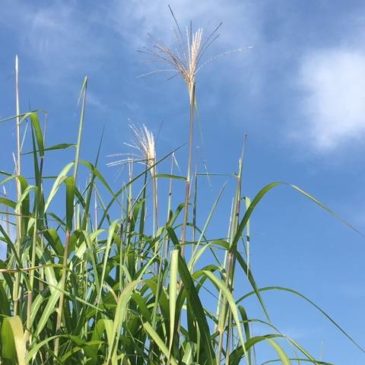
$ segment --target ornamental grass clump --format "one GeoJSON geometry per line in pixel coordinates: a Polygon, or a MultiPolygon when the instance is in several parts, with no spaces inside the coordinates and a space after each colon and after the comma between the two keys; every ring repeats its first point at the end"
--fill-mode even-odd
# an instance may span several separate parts
{"type": "MultiPolygon", "coordinates": [[[[234,175],[235,188],[232,211],[219,237],[209,237],[209,226],[223,195],[223,191],[215,200],[202,227],[196,225],[197,219],[189,220],[188,205],[197,213],[198,197],[190,202],[190,193],[196,77],[201,54],[216,36],[210,36],[204,41],[202,31],[193,33],[189,27],[187,55],[190,66],[161,48],[169,62],[185,67],[179,71],[189,85],[190,126],[187,176],[174,175],[173,165],[178,149],[158,159],[153,133],[144,125],[131,127],[134,138],[132,145],[139,153],[127,159],[129,166],[126,183],[116,189],[111,186],[100,162],[102,144],[97,148],[95,162],[82,160],[80,155],[85,114],[88,83],[86,77],[82,86],[79,125],[75,143],[47,144],[41,124],[43,113],[36,111],[27,112],[7,120],[16,122],[14,128],[27,124],[29,132],[26,137],[31,146],[31,174],[23,175],[22,171],[0,171],[0,185],[7,194],[0,197],[0,211],[7,218],[0,220],[0,240],[6,246],[5,259],[0,261],[0,365],[42,365],[46,364],[125,365],[221,365],[258,364],[256,354],[265,344],[273,353],[265,359],[266,363],[277,362],[286,365],[307,363],[325,365],[330,363],[319,360],[293,339],[280,332],[271,319],[262,294],[278,290],[298,296],[319,311],[361,351],[365,351],[354,339],[317,305],[291,288],[273,287],[262,288],[256,281],[249,259],[249,223],[257,206],[271,190],[282,184],[275,182],[265,186],[251,199],[245,196],[243,186],[243,155],[239,160],[238,169],[234,175]],[[50,153],[57,153],[63,164],[55,176],[47,173],[47,162],[50,153]],[[189,240],[191,256],[184,255],[183,249],[187,242],[183,232],[188,224],[197,233],[189,240]],[[174,194],[175,207],[172,201],[172,183],[186,183],[186,195],[174,194]],[[252,317],[247,300],[254,298],[260,316],[252,317]],[[70,161],[64,160],[64,149],[74,149],[74,158],[70,161]],[[158,202],[167,201],[167,210],[158,215],[158,202]],[[157,185],[159,179],[168,179],[167,189],[157,185]],[[131,167],[134,162],[144,162],[142,171],[131,167]],[[19,191],[10,188],[14,183],[19,185],[19,191]],[[165,166],[171,157],[172,166],[165,166]],[[153,214],[146,214],[152,205],[153,214]],[[239,277],[240,287],[234,287],[239,277]]],[[[316,199],[296,186],[286,184],[329,213],[335,214],[316,199]]],[[[116,166],[124,160],[111,162],[116,166]]],[[[23,153],[19,144],[19,157],[23,153]]]]}

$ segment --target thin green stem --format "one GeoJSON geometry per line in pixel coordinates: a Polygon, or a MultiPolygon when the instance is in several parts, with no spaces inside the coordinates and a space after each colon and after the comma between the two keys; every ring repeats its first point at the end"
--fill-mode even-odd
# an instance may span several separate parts
{"type": "MultiPolygon", "coordinates": [[[[16,55],[15,60],[15,86],[16,128],[16,156],[15,167],[17,179],[16,180],[16,187],[17,201],[21,200],[20,199],[21,193],[21,186],[19,178],[21,174],[21,146],[20,123],[20,110],[19,75],[19,62],[18,55],[16,55]]],[[[17,208],[15,212],[16,216],[16,252],[18,257],[20,257],[21,247],[21,236],[22,232],[21,226],[22,222],[21,213],[21,206],[17,204],[17,208]]],[[[13,293],[14,315],[18,315],[19,306],[19,302],[21,294],[20,291],[20,286],[21,274],[17,272],[13,293]]]]}
{"type": "MultiPolygon", "coordinates": [[[[58,307],[57,311],[56,328],[56,334],[58,333],[61,327],[64,306],[65,288],[67,273],[67,266],[69,246],[70,242],[71,234],[70,230],[66,230],[66,236],[65,240],[63,260],[62,268],[61,285],[60,284],[61,289],[58,307]]],[[[54,348],[54,352],[56,357],[58,356],[60,339],[58,336],[55,340],[54,348]]]]}
{"type": "Polygon", "coordinates": [[[80,155],[81,141],[82,137],[83,127],[85,115],[86,97],[88,81],[88,77],[86,76],[85,75],[83,82],[80,95],[81,103],[81,109],[79,123],[78,134],[75,153],[75,157],[74,172],[73,177],[74,175],[75,184],[77,181],[78,170],[80,155]]]}
{"type": "Polygon", "coordinates": [[[195,95],[195,81],[189,89],[189,99],[190,103],[189,114],[189,132],[188,155],[188,160],[186,181],[185,188],[184,213],[182,229],[181,242],[181,253],[184,258],[185,253],[186,235],[187,225],[189,217],[189,208],[191,192],[191,186],[192,164],[193,154],[194,132],[195,110],[195,102],[196,104],[195,95]]]}

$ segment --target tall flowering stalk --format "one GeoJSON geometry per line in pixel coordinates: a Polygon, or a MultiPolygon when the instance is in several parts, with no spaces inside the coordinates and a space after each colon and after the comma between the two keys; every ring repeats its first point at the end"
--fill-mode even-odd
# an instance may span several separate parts
{"type": "Polygon", "coordinates": [[[143,161],[149,169],[151,175],[152,183],[153,207],[153,234],[155,235],[157,230],[158,224],[158,194],[157,181],[156,156],[155,139],[153,134],[143,123],[142,127],[138,127],[132,124],[130,127],[134,134],[135,144],[130,146],[137,149],[140,153],[143,161]]]}
{"type": "Polygon", "coordinates": [[[170,7],[177,29],[177,38],[178,42],[176,47],[171,48],[157,42],[150,51],[150,53],[169,65],[177,74],[181,76],[186,85],[189,98],[189,125],[188,148],[188,159],[185,188],[184,215],[181,235],[182,255],[184,255],[186,238],[186,228],[189,217],[189,207],[191,194],[193,150],[196,101],[196,93],[197,75],[201,67],[201,60],[206,50],[210,45],[218,36],[217,32],[221,24],[206,38],[203,37],[203,29],[200,28],[194,32],[191,24],[186,30],[184,35],[170,7]]]}
{"type": "Polygon", "coordinates": [[[140,162],[146,165],[149,170],[151,176],[152,182],[153,208],[153,234],[156,233],[158,225],[158,190],[157,186],[156,151],[154,134],[143,124],[141,127],[131,124],[129,128],[133,131],[134,138],[132,143],[124,143],[128,146],[138,151],[138,154],[128,154],[128,158],[119,160],[108,163],[108,167],[120,165],[126,162],[130,163],[133,162],[140,162]]]}
{"type": "MultiPolygon", "coordinates": [[[[20,115],[20,108],[19,85],[19,59],[17,54],[15,60],[15,94],[16,120],[16,152],[15,163],[16,183],[16,191],[17,201],[19,202],[21,195],[21,186],[20,182],[21,168],[21,141],[20,122],[21,124],[20,115]]],[[[16,245],[15,247],[18,257],[20,257],[21,245],[21,227],[22,223],[21,210],[18,204],[15,212],[16,216],[16,245]]],[[[16,273],[16,279],[15,284],[13,290],[14,314],[18,314],[19,308],[19,302],[21,295],[21,288],[20,284],[21,278],[20,273],[16,273]]]]}

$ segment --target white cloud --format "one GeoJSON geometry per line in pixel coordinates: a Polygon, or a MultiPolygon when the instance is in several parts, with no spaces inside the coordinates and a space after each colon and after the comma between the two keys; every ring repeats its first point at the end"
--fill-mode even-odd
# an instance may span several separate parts
{"type": "MultiPolygon", "coordinates": [[[[192,22],[193,30],[203,28],[203,37],[209,35],[222,21],[222,26],[218,31],[219,37],[204,55],[201,64],[208,63],[199,76],[199,81],[203,82],[205,87],[210,82],[210,92],[205,95],[204,99],[205,105],[216,105],[222,101],[222,90],[227,87],[239,102],[239,113],[242,113],[243,99],[248,98],[258,98],[262,85],[262,76],[257,70],[262,66],[262,62],[258,67],[257,58],[258,50],[263,42],[262,25],[263,21],[262,10],[256,2],[235,0],[206,0],[202,1],[190,0],[130,0],[126,2],[117,0],[111,0],[106,17],[106,22],[122,39],[122,44],[127,46],[129,51],[134,51],[140,49],[153,47],[153,43],[160,42],[173,48],[176,43],[176,26],[168,6],[171,5],[172,9],[182,31],[192,22]]],[[[136,61],[145,61],[149,65],[143,65],[141,74],[161,70],[168,71],[168,66],[155,60],[147,55],[135,57],[136,61]]],[[[167,73],[159,76],[167,78],[172,74],[167,73]]],[[[233,114],[233,97],[231,101],[233,114]]]]}
{"type": "Polygon", "coordinates": [[[64,78],[77,75],[78,79],[100,65],[100,59],[103,54],[103,45],[94,28],[95,20],[93,15],[86,15],[77,8],[76,4],[71,1],[55,1],[43,6],[21,0],[7,1],[4,7],[4,15],[0,21],[0,25],[8,28],[14,33],[14,37],[18,42],[17,47],[20,54],[21,65],[24,56],[36,62],[37,67],[34,71],[34,77],[38,83],[53,84],[61,82],[64,78]]]}
{"type": "Polygon", "coordinates": [[[30,24],[29,31],[26,37],[26,41],[30,44],[33,52],[38,52],[43,63],[47,65],[63,65],[63,67],[69,69],[78,68],[80,64],[84,63],[87,57],[98,56],[99,48],[92,43],[92,35],[84,22],[80,19],[78,21],[78,13],[71,6],[63,4],[59,4],[55,6],[40,8],[34,11],[30,24]]]}
{"type": "Polygon", "coordinates": [[[113,0],[108,11],[109,24],[129,42],[139,47],[146,45],[146,34],[150,34],[154,37],[160,40],[161,38],[165,41],[174,40],[174,33],[172,30],[176,27],[167,5],[171,5],[175,15],[181,27],[185,27],[191,20],[194,26],[202,27],[208,31],[213,29],[221,22],[223,22],[222,38],[225,44],[235,48],[242,46],[249,46],[248,39],[251,43],[258,35],[253,25],[256,19],[256,8],[250,4],[233,0],[207,0],[203,1],[189,0],[157,0],[153,1],[147,0],[131,0],[127,2],[121,2],[117,0],[113,0]]]}
{"type": "Polygon", "coordinates": [[[304,59],[301,67],[299,80],[300,86],[306,93],[302,106],[305,122],[299,129],[296,135],[303,134],[318,151],[332,151],[348,143],[353,142],[365,137],[365,53],[359,50],[349,49],[329,49],[307,55],[304,59]]]}
{"type": "MultiPolygon", "coordinates": [[[[212,48],[211,55],[240,48],[244,49],[256,44],[260,34],[257,24],[259,10],[253,4],[232,0],[207,0],[203,1],[187,0],[131,0],[127,1],[113,0],[97,3],[85,10],[79,3],[71,0],[54,1],[42,6],[22,0],[5,0],[4,13],[0,21],[0,25],[11,29],[19,44],[21,64],[23,54],[31,58],[39,67],[34,73],[35,81],[53,85],[71,76],[81,77],[85,74],[91,74],[103,67],[113,53],[115,58],[121,59],[130,52],[134,53],[137,49],[151,45],[148,34],[152,35],[154,39],[168,43],[173,42],[175,25],[167,5],[170,4],[180,24],[184,28],[192,21],[194,27],[203,27],[206,32],[212,31],[219,23],[224,22],[219,40],[212,48]],[[114,37],[117,33],[121,37],[114,37]]],[[[243,57],[232,57],[235,61],[242,62],[243,57]]],[[[225,63],[230,57],[226,57],[225,63]]]]}

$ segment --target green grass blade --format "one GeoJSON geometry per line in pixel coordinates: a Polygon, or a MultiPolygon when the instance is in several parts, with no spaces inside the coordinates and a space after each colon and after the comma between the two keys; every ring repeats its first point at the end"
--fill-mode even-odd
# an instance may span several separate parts
{"type": "Polygon", "coordinates": [[[282,365],[291,365],[291,363],[288,357],[281,347],[280,347],[278,343],[272,339],[267,339],[268,343],[272,346],[277,353],[281,361],[282,365]]]}
{"type": "Polygon", "coordinates": [[[44,157],[44,151],[45,153],[44,144],[43,135],[39,120],[38,114],[36,112],[32,112],[29,116],[31,121],[32,127],[32,131],[33,129],[36,138],[37,146],[40,157],[44,157]]]}
{"type": "Polygon", "coordinates": [[[170,321],[170,333],[169,350],[169,354],[168,358],[170,359],[173,344],[175,335],[175,323],[176,307],[177,285],[178,261],[179,249],[173,249],[171,256],[170,272],[169,295],[169,299],[170,321]]]}
{"type": "Polygon", "coordinates": [[[80,155],[81,141],[83,129],[86,101],[86,95],[87,91],[88,79],[85,75],[81,89],[80,95],[81,105],[81,109],[79,123],[78,133],[76,146],[75,151],[75,159],[74,172],[73,176],[76,182],[77,180],[78,170],[80,155]]]}
{"type": "Polygon", "coordinates": [[[24,332],[23,327],[21,320],[19,316],[15,316],[13,317],[8,317],[4,318],[1,329],[1,342],[2,358],[10,360],[12,364],[16,358],[17,360],[17,365],[26,365],[26,344],[24,332]]]}
{"type": "Polygon", "coordinates": [[[185,289],[187,299],[194,310],[194,315],[196,319],[200,332],[202,338],[203,352],[205,355],[205,359],[208,364],[215,364],[215,358],[211,340],[211,336],[204,309],[201,302],[197,291],[190,273],[184,259],[179,255],[178,259],[179,263],[179,273],[182,281],[184,285],[184,291],[185,289]]]}
{"type": "Polygon", "coordinates": [[[169,351],[161,338],[158,334],[148,322],[142,323],[144,328],[151,338],[157,345],[161,351],[165,356],[168,360],[167,364],[176,365],[178,364],[172,356],[169,356],[169,351]]]}
{"type": "Polygon", "coordinates": [[[72,161],[71,163],[67,164],[61,171],[57,177],[52,187],[45,204],[44,210],[47,211],[53,199],[63,182],[67,177],[67,175],[70,170],[74,164],[72,161]]]}
{"type": "Polygon", "coordinates": [[[50,296],[48,299],[47,304],[43,310],[41,315],[38,321],[37,320],[37,325],[35,329],[34,334],[37,338],[39,336],[49,321],[50,318],[55,311],[56,309],[56,305],[59,300],[61,293],[60,288],[61,290],[61,283],[59,283],[53,292],[51,292],[50,296]]]}
{"type": "MultiPolygon", "coordinates": [[[[327,319],[346,337],[361,351],[365,353],[365,348],[355,341],[353,337],[347,332],[329,315],[319,306],[307,297],[299,292],[292,289],[278,286],[272,286],[270,287],[266,287],[258,289],[259,292],[274,291],[284,291],[295,295],[303,299],[316,309],[327,319]]],[[[241,302],[243,300],[257,293],[255,292],[251,292],[239,298],[237,302],[241,302]]]]}
{"type": "Polygon", "coordinates": [[[71,232],[72,228],[74,213],[74,207],[75,187],[75,181],[73,176],[72,176],[65,178],[66,192],[66,230],[70,232],[71,232]]]}
{"type": "Polygon", "coordinates": [[[231,314],[232,314],[233,318],[236,323],[236,326],[240,342],[245,354],[246,354],[246,351],[245,342],[241,326],[241,323],[239,317],[239,310],[237,306],[233,296],[230,290],[225,283],[225,282],[217,278],[214,274],[209,271],[204,271],[204,273],[219,289],[223,294],[223,295],[226,299],[229,305],[231,314]]]}
{"type": "Polygon", "coordinates": [[[231,244],[231,250],[233,251],[237,251],[237,246],[238,242],[242,236],[244,228],[245,228],[254,210],[258,204],[266,194],[274,188],[280,185],[282,183],[278,182],[273,182],[263,187],[257,194],[252,201],[245,213],[241,221],[238,226],[237,230],[234,236],[233,240],[231,244]]]}

